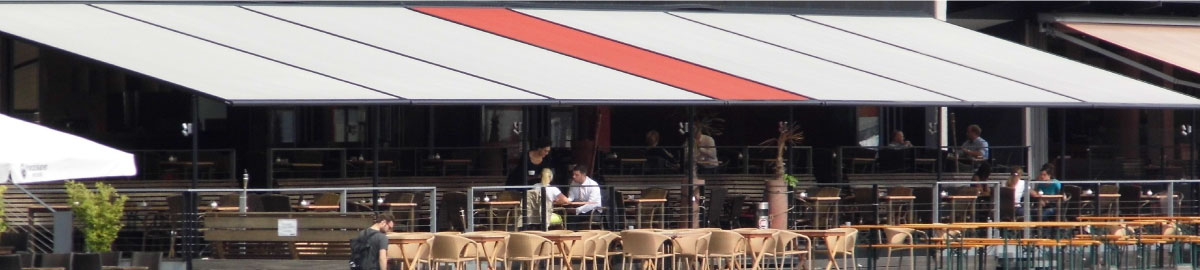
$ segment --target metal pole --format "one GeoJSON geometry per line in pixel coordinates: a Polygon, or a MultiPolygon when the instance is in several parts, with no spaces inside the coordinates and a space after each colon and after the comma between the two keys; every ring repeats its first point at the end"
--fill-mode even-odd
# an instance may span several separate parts
{"type": "MultiPolygon", "coordinates": [[[[379,169],[380,133],[380,126],[381,110],[379,106],[375,106],[374,109],[372,133],[373,133],[372,158],[373,169],[372,182],[372,188],[379,188],[379,169]]],[[[372,205],[372,209],[377,210],[379,209],[379,193],[378,189],[373,189],[371,198],[372,205]]]]}
{"type": "Polygon", "coordinates": [[[198,130],[199,126],[199,99],[198,95],[193,94],[192,99],[192,121],[189,130],[189,134],[192,138],[192,151],[191,155],[192,175],[192,179],[191,188],[194,189],[198,188],[199,171],[198,166],[198,143],[199,135],[198,130]]]}
{"type": "MultiPolygon", "coordinates": [[[[193,192],[185,194],[187,206],[185,207],[186,211],[184,236],[183,240],[184,250],[185,269],[189,270],[193,270],[192,258],[193,254],[192,250],[194,245],[195,239],[193,239],[196,230],[195,221],[198,217],[196,206],[196,193],[193,192]]],[[[199,173],[198,164],[199,132],[199,95],[192,94],[192,121],[188,130],[192,140],[192,153],[191,157],[192,169],[192,175],[191,188],[194,189],[198,188],[199,173]]]]}
{"type": "MultiPolygon", "coordinates": [[[[694,197],[692,189],[696,182],[696,173],[695,153],[691,153],[696,149],[692,149],[696,146],[695,133],[700,131],[695,123],[696,123],[696,114],[695,107],[690,106],[687,108],[688,118],[688,123],[685,125],[686,129],[686,136],[687,148],[685,151],[685,159],[687,164],[686,168],[688,187],[686,195],[690,198],[694,197]]],[[[695,204],[692,202],[687,205],[689,205],[689,221],[694,215],[695,208],[690,207],[695,204]]]]}
{"type": "MultiPolygon", "coordinates": [[[[437,233],[437,212],[438,214],[437,205],[438,200],[437,197],[437,187],[433,187],[429,196],[430,200],[430,232],[437,233]]],[[[474,204],[469,202],[468,205],[472,205],[474,204]]]]}
{"type": "MultiPolygon", "coordinates": [[[[467,227],[462,229],[465,232],[473,232],[475,227],[475,223],[474,212],[475,212],[474,203],[472,203],[475,193],[475,187],[468,187],[467,200],[468,201],[467,206],[466,213],[462,214],[465,220],[464,225],[467,227]]],[[[488,213],[489,216],[493,213],[488,213]]]]}

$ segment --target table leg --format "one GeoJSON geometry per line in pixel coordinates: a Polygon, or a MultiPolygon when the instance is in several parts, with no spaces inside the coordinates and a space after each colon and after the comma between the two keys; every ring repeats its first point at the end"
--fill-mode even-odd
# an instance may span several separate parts
{"type": "Polygon", "coordinates": [[[642,204],[640,203],[635,202],[636,207],[636,214],[637,228],[641,228],[642,226],[642,204]]]}

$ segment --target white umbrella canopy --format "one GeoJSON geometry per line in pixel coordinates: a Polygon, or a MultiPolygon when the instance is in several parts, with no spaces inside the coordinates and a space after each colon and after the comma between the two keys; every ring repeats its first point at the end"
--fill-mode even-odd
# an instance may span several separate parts
{"type": "Polygon", "coordinates": [[[0,114],[0,183],[6,182],[6,179],[18,184],[42,182],[60,180],[123,176],[131,176],[136,174],[133,155],[100,144],[86,139],[38,125],[9,117],[0,114]]]}

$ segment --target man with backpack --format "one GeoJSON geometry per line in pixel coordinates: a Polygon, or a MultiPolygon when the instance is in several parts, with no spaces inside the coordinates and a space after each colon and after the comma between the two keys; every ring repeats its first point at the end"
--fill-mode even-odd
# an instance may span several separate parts
{"type": "Polygon", "coordinates": [[[376,216],[373,225],[363,230],[357,238],[351,239],[351,249],[350,268],[353,270],[386,270],[388,259],[387,255],[388,241],[386,234],[392,230],[394,218],[391,214],[380,214],[376,216]]]}

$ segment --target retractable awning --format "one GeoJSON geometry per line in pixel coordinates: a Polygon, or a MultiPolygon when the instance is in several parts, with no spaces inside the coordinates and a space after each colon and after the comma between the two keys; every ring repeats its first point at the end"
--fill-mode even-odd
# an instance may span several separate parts
{"type": "Polygon", "coordinates": [[[1118,20],[1114,21],[1061,21],[1060,24],[1070,29],[1117,45],[1150,57],[1191,71],[1200,73],[1200,52],[1197,48],[1200,44],[1200,21],[1194,21],[1190,24],[1174,24],[1167,22],[1118,20]]]}
{"type": "Polygon", "coordinates": [[[842,104],[981,106],[1123,107],[1199,107],[1198,99],[929,18],[860,16],[810,16],[806,15],[435,7],[292,5],[237,5],[219,4],[0,4],[0,31],[173,83],[237,105],[390,103],[405,104],[842,104]]]}

